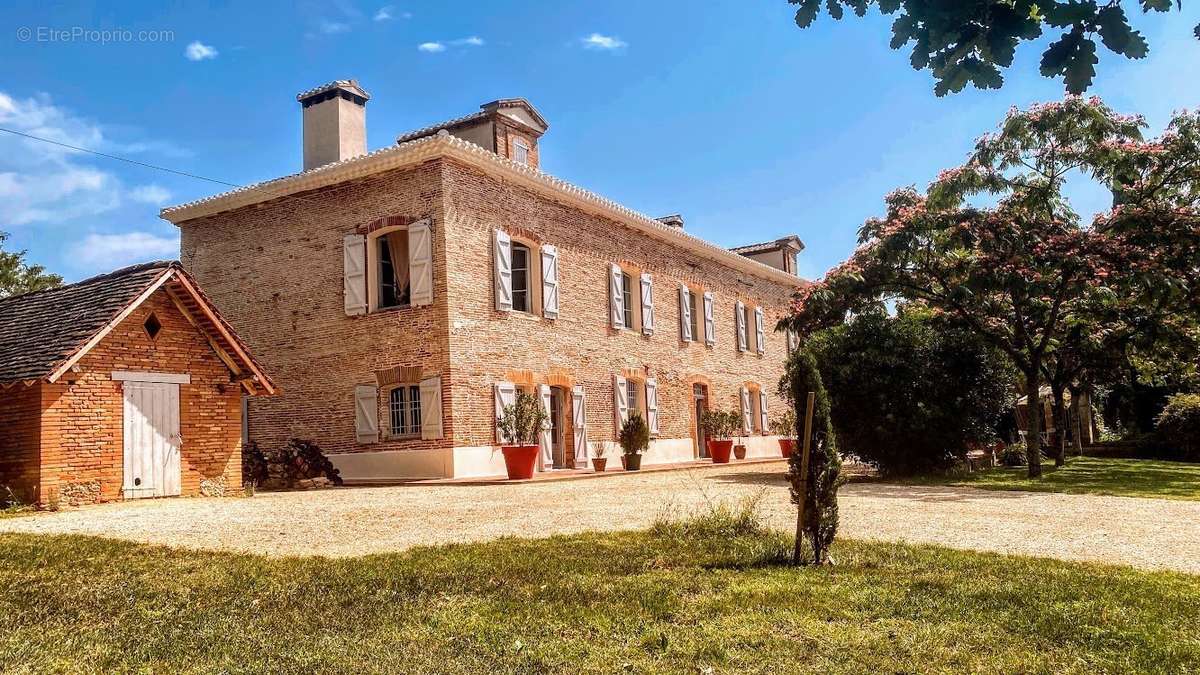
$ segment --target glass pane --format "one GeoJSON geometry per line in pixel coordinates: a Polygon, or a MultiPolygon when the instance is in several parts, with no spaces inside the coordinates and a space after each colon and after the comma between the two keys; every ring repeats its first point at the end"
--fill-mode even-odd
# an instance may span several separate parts
{"type": "Polygon", "coordinates": [[[377,276],[379,289],[378,306],[383,308],[399,306],[398,290],[395,283],[395,270],[391,250],[386,237],[381,236],[377,239],[378,253],[378,272],[377,276]]]}
{"type": "Polygon", "coordinates": [[[512,244],[512,274],[513,308],[517,311],[529,312],[529,249],[523,245],[512,244]]]}

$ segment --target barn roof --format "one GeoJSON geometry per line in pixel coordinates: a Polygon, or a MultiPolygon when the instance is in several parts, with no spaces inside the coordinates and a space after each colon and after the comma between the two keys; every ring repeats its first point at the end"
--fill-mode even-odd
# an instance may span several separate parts
{"type": "Polygon", "coordinates": [[[0,386],[23,382],[56,381],[125,317],[160,288],[165,288],[196,326],[206,334],[224,362],[250,392],[276,393],[274,385],[250,355],[244,344],[178,263],[173,261],[158,261],[131,266],[65,286],[0,299],[0,386]]]}

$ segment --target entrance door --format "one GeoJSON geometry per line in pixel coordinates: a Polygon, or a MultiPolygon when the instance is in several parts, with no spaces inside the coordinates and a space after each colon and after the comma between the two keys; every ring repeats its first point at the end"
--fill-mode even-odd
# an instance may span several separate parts
{"type": "Polygon", "coordinates": [[[179,385],[175,383],[125,381],[123,385],[124,397],[123,413],[124,443],[124,495],[126,499],[180,495],[181,491],[179,385]]]}
{"type": "Polygon", "coordinates": [[[701,458],[708,458],[708,454],[705,434],[702,422],[704,413],[707,409],[707,389],[705,385],[701,384],[695,384],[693,390],[695,421],[695,436],[698,446],[698,452],[697,456],[701,458]]]}
{"type": "Polygon", "coordinates": [[[553,468],[558,469],[567,468],[567,461],[565,455],[565,445],[563,441],[563,432],[564,426],[562,417],[564,408],[563,401],[563,390],[559,387],[552,387],[550,402],[550,428],[552,450],[553,468]]]}

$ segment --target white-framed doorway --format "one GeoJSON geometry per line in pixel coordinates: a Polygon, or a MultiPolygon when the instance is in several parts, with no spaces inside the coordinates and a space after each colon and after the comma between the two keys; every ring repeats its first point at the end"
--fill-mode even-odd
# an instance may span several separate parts
{"type": "Polygon", "coordinates": [[[149,381],[153,374],[137,373],[114,373],[113,378],[123,380],[123,494],[126,499],[172,496],[181,495],[181,453],[179,376],[163,376],[174,381],[149,381]],[[128,379],[118,375],[130,375],[128,379]]]}

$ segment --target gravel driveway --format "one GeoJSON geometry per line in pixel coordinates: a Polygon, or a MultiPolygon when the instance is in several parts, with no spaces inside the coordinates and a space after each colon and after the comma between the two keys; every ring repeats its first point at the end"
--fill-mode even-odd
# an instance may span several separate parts
{"type": "MultiPolygon", "coordinates": [[[[395,551],[418,545],[485,540],[507,535],[533,537],[584,531],[644,528],[662,514],[682,515],[709,502],[762,494],[762,512],[772,525],[785,530],[795,526],[779,463],[623,475],[598,479],[500,485],[453,484],[333,489],[314,492],[261,493],[252,498],[146,500],[0,520],[0,532],[98,535],[154,544],[277,555],[351,556],[395,551]]],[[[841,490],[842,535],[853,538],[938,544],[957,548],[1126,564],[1147,569],[1171,569],[1200,574],[1200,502],[1133,498],[994,491],[955,487],[920,487],[859,482],[841,490]]]]}

